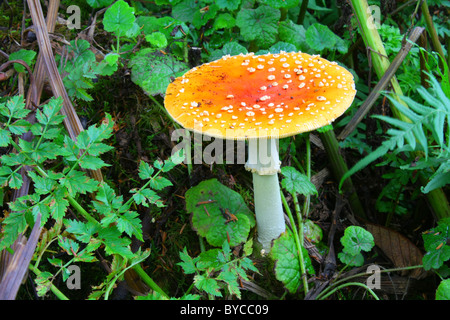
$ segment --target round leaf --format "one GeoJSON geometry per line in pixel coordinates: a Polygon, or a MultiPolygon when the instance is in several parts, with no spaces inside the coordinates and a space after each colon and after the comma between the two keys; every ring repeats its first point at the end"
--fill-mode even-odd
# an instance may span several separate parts
{"type": "Polygon", "coordinates": [[[229,243],[231,247],[235,246],[247,240],[250,230],[255,224],[255,219],[253,213],[249,210],[240,194],[223,185],[215,179],[211,179],[200,183],[186,192],[186,208],[188,212],[192,214],[192,225],[199,235],[205,237],[210,244],[214,246],[220,246],[229,239],[229,243]]]}

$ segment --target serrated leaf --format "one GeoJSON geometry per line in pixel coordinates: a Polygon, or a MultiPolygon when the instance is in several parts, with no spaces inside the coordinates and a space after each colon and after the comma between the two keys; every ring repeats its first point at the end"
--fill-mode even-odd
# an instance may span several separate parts
{"type": "Polygon", "coordinates": [[[294,45],[300,51],[304,51],[309,48],[309,47],[306,41],[306,31],[303,25],[298,25],[294,23],[290,20],[281,21],[279,25],[279,34],[280,40],[294,45]]]}
{"type": "Polygon", "coordinates": [[[305,36],[306,40],[308,44],[312,49],[318,51],[316,52],[321,52],[326,49],[333,49],[336,43],[336,36],[327,26],[317,23],[315,23],[308,27],[305,36]]]}
{"type": "Polygon", "coordinates": [[[445,279],[441,281],[437,289],[436,294],[436,300],[450,300],[450,279],[445,279]]]}
{"type": "Polygon", "coordinates": [[[284,178],[281,183],[283,188],[287,190],[291,194],[294,196],[298,193],[306,196],[309,195],[318,194],[315,185],[311,183],[307,176],[299,172],[293,167],[286,166],[288,167],[282,167],[281,172],[284,178]]]}
{"type": "Polygon", "coordinates": [[[180,259],[183,261],[176,264],[180,266],[183,268],[183,272],[186,274],[192,274],[196,272],[197,270],[196,264],[200,257],[192,258],[188,253],[186,247],[184,247],[183,251],[180,252],[180,259]]]}
{"type": "Polygon", "coordinates": [[[136,212],[132,211],[128,211],[123,214],[117,216],[116,225],[119,230],[119,231],[124,232],[129,236],[135,236],[138,240],[143,241],[141,220],[139,218],[139,214],[136,212]]]}
{"type": "Polygon", "coordinates": [[[161,176],[156,176],[158,177],[154,177],[151,181],[150,179],[150,187],[155,190],[161,190],[167,187],[172,186],[172,182],[166,178],[161,176]]]}
{"type": "Polygon", "coordinates": [[[98,225],[91,222],[85,222],[74,220],[67,219],[63,221],[66,226],[66,231],[70,233],[74,234],[77,239],[78,240],[84,243],[88,243],[92,240],[91,239],[95,234],[98,230],[98,225]]]}
{"type": "Polygon", "coordinates": [[[290,8],[298,6],[299,2],[299,0],[260,0],[261,3],[268,5],[273,8],[279,9],[282,8],[290,8]]]}
{"type": "Polygon", "coordinates": [[[128,30],[132,28],[135,21],[134,9],[128,5],[125,1],[119,0],[106,10],[103,20],[103,24],[106,31],[111,32],[115,32],[119,36],[124,35],[128,30]]]}
{"type": "Polygon", "coordinates": [[[74,196],[78,193],[82,194],[91,193],[96,191],[98,187],[98,182],[90,178],[84,172],[73,170],[59,180],[62,186],[66,187],[70,195],[74,196]]]}
{"type": "Polygon", "coordinates": [[[164,55],[154,52],[150,49],[142,49],[131,58],[128,65],[131,69],[132,73],[131,76],[131,80],[142,88],[147,94],[151,95],[164,94],[172,78],[176,78],[184,74],[189,69],[185,63],[179,61],[170,55],[164,55]]]}
{"type": "Polygon", "coordinates": [[[222,297],[219,286],[217,280],[210,278],[207,277],[201,274],[198,274],[194,276],[194,283],[196,288],[214,296],[221,297],[222,297]]]}
{"type": "MultiPolygon", "coordinates": [[[[299,256],[295,242],[292,235],[289,231],[282,234],[279,238],[274,240],[270,254],[275,261],[275,270],[276,278],[283,283],[286,288],[292,293],[295,293],[301,284],[301,269],[299,261],[299,256]]],[[[302,246],[302,251],[306,269],[310,274],[314,274],[314,270],[312,267],[310,258],[306,249],[302,246]]]]}
{"type": "Polygon", "coordinates": [[[281,16],[280,11],[268,6],[262,5],[254,9],[241,9],[237,15],[236,20],[236,24],[240,29],[241,34],[245,41],[255,41],[258,46],[262,49],[268,48],[276,42],[276,38],[278,34],[278,24],[281,16]]]}
{"type": "Polygon", "coordinates": [[[153,167],[149,167],[151,166],[147,163],[141,160],[139,166],[139,170],[138,174],[140,178],[140,179],[145,180],[152,178],[154,171],[153,167]]]}
{"type": "Polygon", "coordinates": [[[351,255],[356,255],[362,251],[368,252],[373,248],[374,244],[374,239],[372,234],[368,231],[361,227],[357,226],[350,226],[345,229],[343,237],[341,239],[341,243],[344,247],[345,252],[351,255]]]}
{"type": "MultiPolygon", "coordinates": [[[[28,65],[31,67],[34,59],[36,55],[36,52],[31,50],[21,49],[21,50],[14,52],[9,55],[9,61],[16,60],[22,60],[28,65]]],[[[20,73],[26,71],[25,67],[23,65],[16,63],[14,63],[14,67],[16,71],[20,73]]]]}
{"type": "Polygon", "coordinates": [[[127,238],[122,237],[122,233],[118,229],[114,227],[110,227],[108,228],[103,228],[98,231],[98,238],[103,240],[105,247],[105,251],[108,255],[112,255],[117,254],[123,257],[128,258],[133,258],[134,256],[130,248],[131,240],[127,238]]]}
{"type": "Polygon", "coordinates": [[[246,241],[251,228],[255,225],[254,213],[249,210],[240,194],[228,188],[220,183],[215,179],[211,179],[202,182],[186,192],[186,208],[188,212],[192,214],[192,221],[193,227],[199,235],[206,237],[207,241],[212,245],[221,247],[224,242],[229,240],[229,245],[232,247],[246,241]]]}

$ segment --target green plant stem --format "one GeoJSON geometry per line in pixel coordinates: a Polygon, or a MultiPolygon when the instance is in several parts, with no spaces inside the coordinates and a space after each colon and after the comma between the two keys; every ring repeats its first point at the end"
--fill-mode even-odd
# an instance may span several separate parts
{"type": "MultiPolygon", "coordinates": [[[[371,28],[365,21],[370,21],[371,17],[368,8],[368,4],[366,0],[351,0],[352,7],[358,20],[360,30],[365,44],[371,51],[371,59],[375,71],[379,79],[381,79],[388,68],[390,64],[387,54],[380,36],[376,28],[371,28]]],[[[447,197],[441,187],[433,190],[426,194],[428,200],[434,212],[438,219],[450,217],[450,206],[447,197]]],[[[392,92],[396,93],[392,97],[397,100],[402,104],[408,107],[401,98],[403,94],[402,90],[394,75],[391,79],[392,92]]],[[[400,120],[411,123],[411,120],[396,109],[394,105],[391,102],[391,110],[395,117],[400,120]]],[[[427,184],[428,180],[424,175],[420,175],[420,180],[423,186],[427,184]]]]}
{"type": "Polygon", "coordinates": [[[321,299],[325,299],[336,291],[348,286],[360,286],[366,289],[376,300],[380,300],[373,290],[366,285],[362,283],[358,282],[348,282],[334,288],[329,292],[321,297],[321,299]]]}
{"type": "MultiPolygon", "coordinates": [[[[344,174],[349,170],[339,150],[339,145],[337,139],[333,130],[328,130],[328,131],[320,133],[320,137],[328,156],[333,174],[336,180],[340,182],[344,174]]],[[[343,182],[342,191],[347,194],[349,203],[352,210],[358,217],[366,219],[366,215],[358,196],[356,192],[351,179],[347,179],[343,182]]]]}
{"type": "MultiPolygon", "coordinates": [[[[305,139],[306,149],[306,177],[307,175],[309,181],[311,181],[311,151],[309,134],[308,134],[305,139]]],[[[310,196],[309,194],[305,197],[305,201],[303,205],[303,216],[307,219],[309,215],[310,203],[310,196]]]]}
{"type": "MultiPolygon", "coordinates": [[[[428,5],[426,0],[422,2],[421,8],[422,14],[424,18],[427,28],[427,30],[430,36],[433,47],[443,59],[445,59],[445,55],[437,33],[435,28],[434,25],[431,14],[430,14],[428,5]]],[[[440,59],[439,62],[442,68],[442,62],[440,59]]],[[[441,71],[444,71],[443,67],[441,71]]]]}
{"type": "Polygon", "coordinates": [[[302,2],[298,16],[297,20],[297,24],[302,25],[306,14],[306,12],[308,5],[309,0],[302,0],[302,2]]]}
{"type": "Polygon", "coordinates": [[[164,297],[169,298],[169,297],[153,280],[142,268],[140,264],[136,264],[133,268],[133,269],[150,288],[164,296],[164,297]]]}
{"type": "MultiPolygon", "coordinates": [[[[332,285],[328,287],[319,294],[316,298],[317,299],[321,298],[327,292],[331,290],[336,286],[337,286],[342,283],[349,281],[351,279],[369,275],[365,272],[361,272],[339,280],[335,281],[332,285]]],[[[410,270],[421,268],[424,267],[421,265],[418,265],[414,266],[405,267],[397,268],[385,269],[378,271],[381,273],[385,273],[401,271],[410,270]]],[[[340,273],[342,273],[342,269],[340,273]]]]}
{"type": "MultiPolygon", "coordinates": [[[[50,284],[50,290],[55,294],[58,299],[63,300],[69,300],[57,287],[52,284],[50,284]]],[[[30,263],[29,268],[30,270],[38,276],[41,274],[41,271],[36,267],[31,264],[30,263]]]]}
{"type": "MultiPolygon", "coordinates": [[[[296,245],[298,253],[302,282],[303,280],[304,294],[305,292],[305,296],[309,290],[308,285],[308,283],[306,277],[306,270],[303,257],[302,246],[303,241],[300,241],[299,233],[296,226],[293,216],[285,197],[282,191],[280,191],[281,198],[286,212],[289,218],[293,232],[296,245]]],[[[300,225],[299,228],[303,228],[302,224],[299,222],[300,225]]],[[[300,233],[303,234],[303,232],[300,233]]]]}

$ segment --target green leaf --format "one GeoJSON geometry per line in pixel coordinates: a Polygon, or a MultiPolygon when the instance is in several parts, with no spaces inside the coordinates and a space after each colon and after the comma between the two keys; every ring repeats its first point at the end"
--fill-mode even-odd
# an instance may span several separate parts
{"type": "Polygon", "coordinates": [[[108,228],[103,228],[99,230],[98,234],[98,238],[102,239],[105,246],[105,251],[108,255],[112,255],[117,254],[124,257],[130,259],[135,257],[130,248],[131,240],[127,238],[122,237],[122,233],[118,229],[114,227],[110,227],[108,228]]]}
{"type": "Polygon", "coordinates": [[[23,118],[28,115],[28,113],[32,110],[26,109],[24,100],[21,95],[16,95],[11,98],[5,103],[1,103],[0,106],[0,114],[5,116],[11,119],[13,118],[20,119],[18,118],[23,118]]]}
{"type": "MultiPolygon", "coordinates": [[[[1,238],[0,245],[0,251],[12,245],[17,238],[19,234],[23,232],[27,225],[24,212],[16,211],[12,211],[6,216],[2,222],[1,238]]],[[[17,202],[20,201],[20,198],[15,201],[17,202]]]]}
{"type": "Polygon", "coordinates": [[[73,234],[77,239],[78,240],[84,243],[88,243],[90,242],[92,237],[97,233],[98,229],[98,225],[91,222],[85,222],[74,220],[66,219],[65,218],[64,223],[67,227],[66,226],[66,231],[73,234]]]}
{"type": "Polygon", "coordinates": [[[8,131],[0,128],[0,147],[6,147],[10,144],[12,140],[11,139],[11,133],[8,131]]]}
{"type": "Polygon", "coordinates": [[[259,2],[270,6],[270,7],[278,9],[283,8],[291,8],[295,7],[299,5],[299,0],[259,0],[259,2]]]}
{"type": "Polygon", "coordinates": [[[133,56],[130,60],[128,66],[131,70],[131,80],[142,88],[146,93],[150,95],[165,94],[167,87],[171,81],[172,78],[176,78],[184,74],[188,69],[187,65],[179,61],[170,55],[164,55],[152,51],[152,49],[142,49],[133,56]]]}
{"type": "Polygon", "coordinates": [[[236,42],[232,41],[227,43],[220,49],[214,50],[211,54],[209,58],[209,61],[214,61],[219,59],[226,55],[228,55],[232,56],[242,54],[240,53],[246,54],[248,53],[247,49],[243,46],[236,42]]]}
{"type": "Polygon", "coordinates": [[[236,24],[240,29],[241,34],[245,41],[255,41],[257,46],[258,46],[262,49],[270,48],[269,47],[276,42],[278,33],[278,24],[281,16],[280,11],[268,6],[262,5],[255,9],[241,9],[237,15],[236,20],[236,24]]]}
{"type": "Polygon", "coordinates": [[[305,36],[306,40],[309,46],[314,50],[318,52],[321,52],[326,49],[330,50],[333,49],[336,44],[336,36],[327,26],[317,23],[315,23],[308,27],[305,36]]]}
{"type": "Polygon", "coordinates": [[[72,196],[74,196],[79,193],[82,194],[91,193],[96,191],[98,187],[98,182],[90,178],[84,172],[73,170],[72,171],[60,179],[61,185],[67,188],[68,193],[72,196]]]}
{"type": "Polygon", "coordinates": [[[214,296],[221,297],[222,297],[219,286],[217,280],[211,278],[205,277],[207,276],[200,274],[198,274],[194,276],[194,283],[196,288],[214,296]]]}
{"type": "Polygon", "coordinates": [[[362,251],[368,252],[373,248],[374,244],[374,239],[371,233],[361,227],[357,226],[350,226],[345,229],[343,237],[341,239],[341,243],[344,247],[345,252],[351,255],[356,255],[362,251]]]}
{"type": "Polygon", "coordinates": [[[219,8],[220,9],[225,9],[231,11],[233,11],[239,8],[240,3],[241,5],[241,0],[217,0],[216,3],[216,4],[219,8]]]}
{"type": "Polygon", "coordinates": [[[450,300],[450,279],[445,279],[443,280],[442,280],[437,289],[436,294],[436,300],[450,300]]]}
{"type": "MultiPolygon", "coordinates": [[[[14,52],[9,55],[9,61],[18,60],[23,60],[28,66],[32,67],[32,64],[34,59],[36,55],[36,52],[31,50],[21,49],[21,50],[14,52]]],[[[25,67],[23,65],[16,63],[14,63],[14,67],[16,71],[20,73],[26,71],[25,67]]]]}
{"type": "Polygon", "coordinates": [[[154,171],[153,167],[149,167],[151,166],[147,163],[141,160],[139,166],[139,170],[138,174],[140,178],[140,179],[145,180],[152,178],[154,171]]]}
{"type": "Polygon", "coordinates": [[[449,229],[450,225],[450,218],[446,218],[439,220],[436,227],[429,230],[422,235],[424,242],[424,246],[426,253],[423,258],[423,265],[425,270],[435,269],[439,269],[444,263],[450,259],[450,245],[447,244],[450,239],[450,233],[449,229]]]}
{"type": "MultiPolygon", "coordinates": [[[[270,253],[275,262],[275,270],[276,278],[283,283],[286,288],[292,293],[296,292],[301,283],[301,268],[299,262],[299,256],[293,235],[289,231],[282,234],[278,239],[274,240],[273,246],[270,253]]],[[[310,274],[314,274],[314,270],[311,263],[307,250],[302,246],[302,252],[306,269],[310,274]]]]}
{"type": "Polygon", "coordinates": [[[216,15],[219,10],[219,8],[216,4],[212,3],[213,4],[209,4],[208,9],[207,11],[201,10],[204,8],[200,8],[196,9],[192,18],[192,22],[193,26],[197,29],[199,29],[207,24],[210,20],[214,19],[216,15]]]}
{"type": "Polygon", "coordinates": [[[188,212],[192,214],[192,221],[193,227],[199,235],[205,237],[211,245],[220,247],[229,237],[229,245],[233,247],[247,240],[250,230],[255,224],[254,214],[249,210],[240,194],[228,188],[220,183],[215,179],[211,179],[200,183],[186,192],[186,208],[188,212]]]}
{"type": "Polygon", "coordinates": [[[108,6],[115,0],[86,0],[86,1],[91,7],[96,9],[99,8],[103,8],[108,6]]]}
{"type": "Polygon", "coordinates": [[[168,44],[167,38],[166,37],[163,33],[159,32],[153,32],[145,37],[146,41],[147,41],[153,46],[157,48],[165,48],[168,44]]]}
{"type": "Polygon", "coordinates": [[[360,253],[355,254],[357,255],[350,254],[344,251],[338,253],[338,258],[345,264],[349,266],[353,266],[358,267],[362,266],[364,263],[364,258],[362,254],[360,253]]]}
{"type": "Polygon", "coordinates": [[[111,32],[115,32],[119,36],[123,36],[128,30],[132,28],[135,21],[134,9],[128,5],[128,3],[122,0],[119,0],[106,10],[103,20],[103,24],[106,31],[111,32]]]}
{"type": "Polygon", "coordinates": [[[119,231],[124,232],[129,236],[135,236],[138,240],[143,241],[144,241],[142,235],[142,228],[141,221],[137,212],[132,211],[128,211],[121,215],[118,215],[117,220],[116,219],[117,224],[116,224],[119,231]]]}
{"type": "Polygon", "coordinates": [[[221,13],[223,14],[219,14],[214,21],[213,28],[214,30],[225,29],[233,28],[234,27],[236,23],[235,19],[231,14],[227,13],[221,13]]]}
{"type": "Polygon", "coordinates": [[[314,184],[310,182],[307,176],[299,172],[293,167],[283,167],[281,170],[282,175],[285,177],[281,183],[282,187],[287,190],[290,194],[294,196],[298,193],[306,196],[309,195],[317,195],[318,193],[314,184]]]}
{"type": "Polygon", "coordinates": [[[183,261],[176,264],[180,266],[183,268],[183,272],[186,274],[192,274],[196,272],[197,270],[196,264],[200,257],[192,258],[188,253],[186,247],[184,247],[183,251],[180,252],[180,259],[183,261]]]}
{"type": "Polygon", "coordinates": [[[167,187],[172,186],[172,182],[166,178],[161,176],[156,176],[158,177],[154,177],[150,182],[150,187],[155,190],[161,190],[167,187]]]}
{"type": "Polygon", "coordinates": [[[164,161],[163,167],[161,168],[162,172],[167,172],[171,170],[176,166],[182,163],[185,159],[184,152],[183,154],[183,149],[180,149],[169,158],[168,159],[164,161]]]}
{"type": "Polygon", "coordinates": [[[280,40],[294,45],[300,51],[306,51],[309,47],[306,41],[306,31],[303,25],[298,25],[294,23],[290,20],[280,21],[279,28],[279,34],[280,40]]]}

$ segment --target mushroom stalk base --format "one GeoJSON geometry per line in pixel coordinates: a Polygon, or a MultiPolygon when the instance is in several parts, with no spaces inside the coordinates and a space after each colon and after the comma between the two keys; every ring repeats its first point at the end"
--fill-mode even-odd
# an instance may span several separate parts
{"type": "Polygon", "coordinates": [[[280,194],[280,190],[278,178],[278,174],[266,175],[259,175],[256,171],[253,175],[254,197],[256,218],[258,235],[258,240],[266,252],[270,251],[272,241],[280,236],[285,230],[285,225],[284,216],[280,194]]]}
{"type": "Polygon", "coordinates": [[[278,173],[280,169],[280,162],[277,147],[277,139],[258,139],[249,142],[249,151],[248,160],[246,164],[246,169],[252,172],[253,176],[254,199],[256,220],[257,224],[258,240],[266,252],[270,251],[272,240],[277,239],[285,230],[285,222],[284,215],[280,193],[280,189],[278,177],[278,173]]]}

